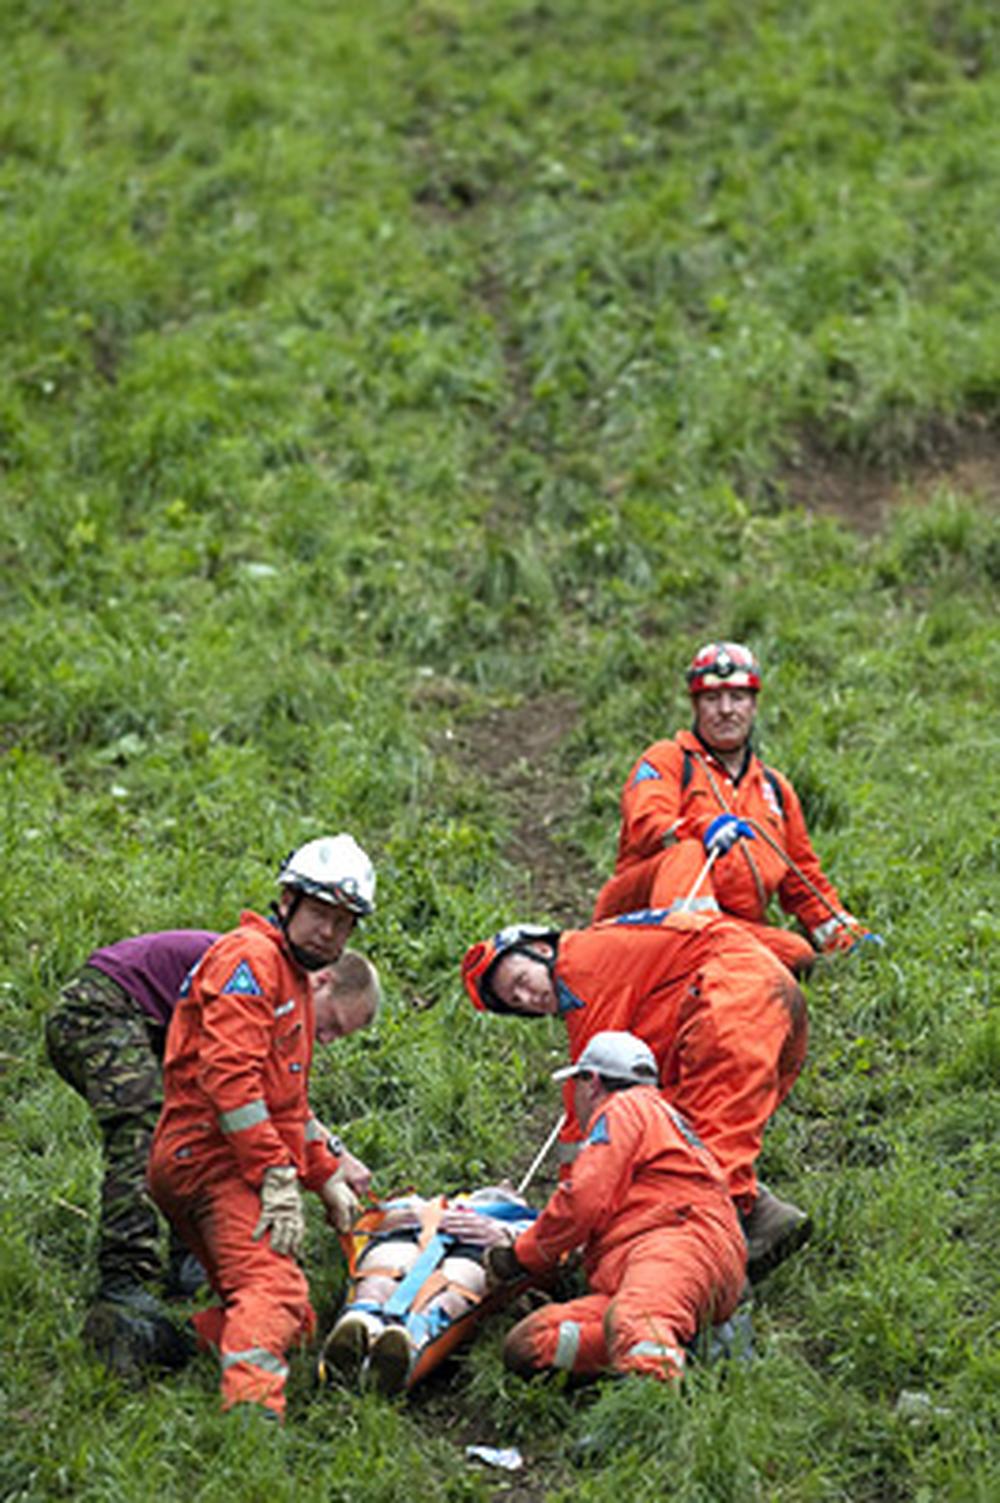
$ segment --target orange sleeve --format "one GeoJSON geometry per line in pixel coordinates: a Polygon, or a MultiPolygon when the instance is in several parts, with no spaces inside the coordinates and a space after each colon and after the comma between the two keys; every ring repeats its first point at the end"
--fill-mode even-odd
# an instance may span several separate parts
{"type": "Polygon", "coordinates": [[[642,1116],[628,1109],[627,1093],[612,1097],[592,1122],[585,1143],[572,1168],[571,1175],[560,1184],[536,1221],[517,1238],[513,1248],[518,1259],[529,1272],[541,1273],[555,1265],[563,1254],[587,1243],[616,1213],[631,1181],[636,1154],[643,1135],[642,1116]]]}
{"type": "MultiPolygon", "coordinates": [[[[824,873],[811,842],[799,799],[789,780],[780,774],[772,773],[780,782],[784,803],[786,852],[810,881],[826,898],[835,911],[843,913],[843,906],[837,890],[824,873]]],[[[777,890],[778,899],[783,910],[798,919],[809,932],[818,946],[822,946],[824,933],[833,919],[830,910],[789,867],[777,890]]]]}
{"type": "Polygon", "coordinates": [[[264,1066],[272,1051],[275,1028],[275,998],[279,993],[277,968],[261,946],[242,949],[222,943],[206,956],[194,982],[201,1002],[202,1036],[198,1065],[198,1085],[216,1112],[218,1123],[234,1153],[242,1175],[251,1185],[258,1186],[267,1166],[293,1164],[294,1158],[272,1122],[265,1093],[264,1066]]]}
{"type": "Polygon", "coordinates": [[[665,835],[673,831],[680,818],[682,798],[681,784],[683,753],[672,740],[663,740],[648,747],[633,766],[625,783],[621,798],[621,825],[618,859],[620,863],[652,855],[662,849],[665,835]]]}
{"type": "Polygon", "coordinates": [[[326,1182],[328,1178],[336,1172],[341,1162],[340,1158],[330,1145],[331,1136],[311,1111],[305,1129],[306,1170],[301,1179],[308,1189],[318,1192],[326,1182]]]}
{"type": "MultiPolygon", "coordinates": [[[[583,1010],[567,1013],[566,1020],[570,1061],[575,1062],[594,1033],[604,1030],[630,1031],[637,1011],[637,998],[634,986],[621,984],[607,989],[601,988],[596,1000],[592,1001],[583,1010]]],[[[563,1105],[565,1121],[559,1135],[559,1141],[564,1144],[578,1144],[583,1136],[575,1111],[573,1082],[571,1078],[563,1082],[563,1105]]]]}

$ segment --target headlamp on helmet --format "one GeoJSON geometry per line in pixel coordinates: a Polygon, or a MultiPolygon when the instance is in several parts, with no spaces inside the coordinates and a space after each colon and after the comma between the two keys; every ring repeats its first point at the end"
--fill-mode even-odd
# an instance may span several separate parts
{"type": "Polygon", "coordinates": [[[693,695],[712,689],[725,687],[750,689],[755,692],[761,688],[761,673],[759,663],[750,649],[738,642],[710,642],[700,648],[693,658],[686,674],[689,692],[693,695]]]}

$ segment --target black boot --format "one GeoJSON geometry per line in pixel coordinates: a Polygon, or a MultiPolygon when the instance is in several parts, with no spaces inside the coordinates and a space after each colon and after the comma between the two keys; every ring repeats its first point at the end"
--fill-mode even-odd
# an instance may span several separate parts
{"type": "Polygon", "coordinates": [[[207,1281],[206,1271],[195,1255],[180,1243],[170,1246],[167,1270],[164,1282],[164,1294],[167,1299],[191,1299],[207,1281]]]}
{"type": "Polygon", "coordinates": [[[146,1369],[173,1371],[183,1366],[194,1353],[194,1344],[190,1335],[177,1327],[163,1311],[155,1298],[139,1284],[105,1283],[100,1289],[85,1318],[82,1332],[85,1342],[110,1371],[120,1377],[133,1378],[146,1369]]]}

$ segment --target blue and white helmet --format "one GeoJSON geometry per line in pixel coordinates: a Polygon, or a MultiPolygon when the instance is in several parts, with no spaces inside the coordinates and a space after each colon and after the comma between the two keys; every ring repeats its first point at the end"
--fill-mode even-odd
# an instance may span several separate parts
{"type": "Polygon", "coordinates": [[[291,888],[330,904],[342,906],[358,916],[368,915],[374,911],[376,879],[373,866],[367,854],[348,833],[313,839],[291,853],[282,864],[276,881],[283,888],[291,888]]]}

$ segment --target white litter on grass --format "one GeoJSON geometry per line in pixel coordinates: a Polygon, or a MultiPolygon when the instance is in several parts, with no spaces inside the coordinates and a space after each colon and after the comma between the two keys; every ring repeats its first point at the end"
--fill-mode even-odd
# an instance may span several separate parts
{"type": "Polygon", "coordinates": [[[952,1410],[934,1404],[929,1394],[923,1391],[913,1390],[901,1390],[895,1408],[896,1416],[912,1425],[918,1425],[934,1418],[948,1418],[952,1410]]]}
{"type": "Polygon", "coordinates": [[[523,1467],[523,1459],[518,1449],[513,1447],[507,1448],[497,1448],[480,1445],[467,1445],[465,1449],[466,1457],[471,1460],[478,1460],[487,1465],[510,1471],[515,1471],[523,1467]]]}

